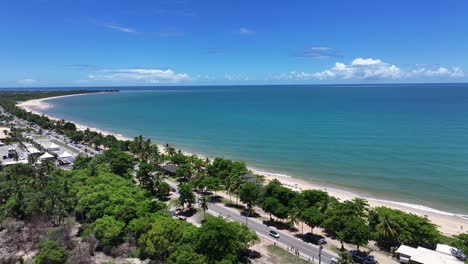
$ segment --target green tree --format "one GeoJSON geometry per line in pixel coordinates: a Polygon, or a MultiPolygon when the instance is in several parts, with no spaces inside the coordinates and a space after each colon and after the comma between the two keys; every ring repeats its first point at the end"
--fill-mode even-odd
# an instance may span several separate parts
{"type": "Polygon", "coordinates": [[[196,231],[194,226],[186,222],[180,221],[167,217],[158,217],[151,226],[150,230],[147,232],[142,234],[138,240],[138,244],[142,258],[160,259],[165,260],[181,246],[185,244],[190,244],[194,242],[191,239],[191,234],[196,231]]]}
{"type": "Polygon", "coordinates": [[[104,216],[104,217],[96,220],[93,225],[92,230],[96,237],[101,243],[105,248],[109,248],[119,245],[122,240],[123,232],[124,226],[125,228],[125,223],[117,220],[111,216],[104,216]]]}
{"type": "Polygon", "coordinates": [[[48,240],[39,244],[39,251],[38,255],[34,258],[34,262],[37,264],[61,264],[66,263],[68,256],[67,252],[66,251],[63,247],[61,247],[57,241],[48,240]]]}
{"type": "Polygon", "coordinates": [[[200,206],[203,211],[204,217],[204,222],[206,219],[206,210],[208,210],[208,198],[204,195],[202,195],[200,201],[200,206]]]}
{"type": "Polygon", "coordinates": [[[311,232],[313,233],[313,229],[316,227],[321,225],[323,221],[323,215],[317,208],[313,207],[308,207],[310,208],[305,209],[302,215],[302,221],[303,221],[311,228],[311,232]]]}
{"type": "Polygon", "coordinates": [[[241,201],[247,205],[247,209],[248,209],[246,216],[246,222],[251,213],[252,208],[257,204],[260,198],[261,193],[261,189],[259,185],[251,183],[246,183],[241,186],[239,193],[239,197],[241,201]]]}
{"type": "Polygon", "coordinates": [[[216,192],[222,190],[222,187],[219,179],[215,177],[213,177],[207,176],[209,177],[204,177],[199,184],[200,187],[205,188],[207,192],[216,192]]]}
{"type": "Polygon", "coordinates": [[[195,196],[193,192],[190,184],[184,183],[186,184],[181,184],[179,188],[179,195],[178,202],[180,206],[184,207],[186,203],[188,206],[188,208],[191,208],[192,204],[194,204],[195,200],[195,196]]]}
{"type": "Polygon", "coordinates": [[[353,264],[355,263],[353,259],[351,254],[345,251],[343,252],[341,252],[337,255],[339,255],[339,259],[338,264],[353,264]]]}
{"type": "Polygon", "coordinates": [[[188,245],[181,245],[171,254],[170,255],[168,259],[168,264],[203,264],[207,263],[206,257],[200,254],[196,253],[192,247],[188,245]]]}
{"type": "Polygon", "coordinates": [[[170,192],[171,188],[169,184],[165,182],[160,180],[161,181],[157,181],[155,187],[156,191],[156,195],[159,197],[166,197],[170,195],[170,192]]]}
{"type": "Polygon", "coordinates": [[[409,214],[399,210],[383,207],[379,207],[369,213],[369,219],[370,227],[379,246],[386,248],[397,246],[403,244],[415,247],[422,246],[428,248],[434,249],[440,238],[440,233],[435,225],[425,218],[413,214],[409,214]]]}
{"type": "Polygon", "coordinates": [[[262,209],[267,213],[269,213],[270,218],[270,222],[272,219],[272,213],[273,215],[275,211],[280,205],[279,201],[276,198],[272,197],[267,197],[266,200],[265,198],[261,204],[262,209]]]}
{"type": "Polygon", "coordinates": [[[190,164],[186,163],[181,163],[177,169],[175,173],[177,178],[179,178],[179,180],[186,181],[192,176],[192,173],[190,164]]]}
{"type": "Polygon", "coordinates": [[[131,156],[119,150],[115,149],[108,149],[104,154],[105,157],[109,164],[111,171],[116,174],[121,176],[128,177],[128,172],[132,170],[133,168],[133,161],[131,156]]]}
{"type": "Polygon", "coordinates": [[[362,218],[356,216],[349,218],[346,222],[345,228],[342,232],[343,235],[342,240],[344,240],[353,244],[356,245],[358,250],[360,246],[366,246],[370,238],[370,232],[368,227],[366,223],[362,218]]]}
{"type": "Polygon", "coordinates": [[[461,250],[465,253],[468,253],[468,233],[465,233],[461,234],[454,236],[455,240],[453,243],[453,246],[461,250]]]}
{"type": "Polygon", "coordinates": [[[154,188],[154,183],[153,178],[151,174],[154,170],[153,166],[147,163],[144,163],[140,164],[139,169],[135,177],[139,180],[141,187],[151,192],[153,192],[154,188]]]}
{"type": "Polygon", "coordinates": [[[78,155],[73,164],[73,169],[75,170],[88,168],[88,165],[92,158],[87,156],[83,154],[79,154],[81,155],[78,155]]]}
{"type": "Polygon", "coordinates": [[[259,238],[246,227],[236,222],[227,222],[220,218],[208,218],[201,227],[199,231],[198,241],[196,243],[196,251],[201,254],[205,255],[207,258],[207,263],[215,263],[221,261],[229,261],[229,263],[234,263],[238,262],[238,257],[241,250],[248,248],[251,242],[259,238]]]}

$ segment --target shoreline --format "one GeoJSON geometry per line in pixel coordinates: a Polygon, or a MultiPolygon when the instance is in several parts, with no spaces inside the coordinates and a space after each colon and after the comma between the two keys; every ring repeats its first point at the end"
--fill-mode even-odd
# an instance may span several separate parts
{"type": "MultiPolygon", "coordinates": [[[[366,199],[371,207],[378,207],[383,206],[400,210],[408,213],[412,213],[422,217],[426,217],[439,227],[440,232],[447,235],[455,235],[465,232],[468,228],[468,216],[444,211],[417,204],[401,202],[369,197],[357,194],[358,190],[351,191],[321,183],[313,179],[307,179],[299,178],[288,175],[274,173],[248,167],[253,173],[261,175],[265,177],[266,183],[275,179],[280,181],[285,186],[298,191],[309,189],[317,189],[325,191],[331,196],[335,197],[341,201],[348,200],[355,198],[359,198],[366,199]]],[[[82,96],[87,94],[74,94],[31,100],[17,103],[17,106],[33,113],[40,115],[44,115],[54,120],[61,119],[45,114],[40,111],[53,107],[53,105],[45,102],[52,99],[75,96],[82,96]]],[[[89,129],[105,135],[112,135],[121,140],[133,140],[120,134],[77,123],[73,121],[69,120],[75,124],[79,130],[84,130],[89,129]]],[[[183,151],[184,155],[190,155],[194,154],[202,157],[206,157],[205,155],[183,151]]],[[[157,144],[160,149],[164,149],[163,145],[157,144]]],[[[108,93],[106,92],[98,92],[101,93],[108,93]]]]}

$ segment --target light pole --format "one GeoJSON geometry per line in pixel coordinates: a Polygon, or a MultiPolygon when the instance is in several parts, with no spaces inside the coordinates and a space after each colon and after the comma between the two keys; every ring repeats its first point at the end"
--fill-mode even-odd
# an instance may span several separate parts
{"type": "Polygon", "coordinates": [[[321,264],[321,254],[323,247],[321,244],[319,247],[319,264],[321,264]]]}

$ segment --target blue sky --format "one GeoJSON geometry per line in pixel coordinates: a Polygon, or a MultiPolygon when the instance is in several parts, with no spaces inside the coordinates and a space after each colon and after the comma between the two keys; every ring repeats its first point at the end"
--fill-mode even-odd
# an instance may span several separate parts
{"type": "Polygon", "coordinates": [[[234,84],[337,83],[443,82],[468,82],[468,2],[463,0],[361,1],[338,0],[318,1],[248,1],[142,0],[138,1],[68,0],[53,1],[41,0],[2,0],[0,6],[0,87],[60,86],[175,85],[234,84]]]}

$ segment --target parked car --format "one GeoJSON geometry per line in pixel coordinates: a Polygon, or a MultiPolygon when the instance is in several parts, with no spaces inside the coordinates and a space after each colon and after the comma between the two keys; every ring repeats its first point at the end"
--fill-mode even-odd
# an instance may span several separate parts
{"type": "Polygon", "coordinates": [[[270,230],[269,235],[278,239],[280,237],[278,233],[276,231],[272,230],[270,230]]]}
{"type": "Polygon", "coordinates": [[[338,264],[339,260],[336,258],[331,258],[330,260],[330,264],[338,264]]]}
{"type": "Polygon", "coordinates": [[[311,233],[308,233],[304,234],[304,239],[305,241],[316,245],[320,245],[327,244],[327,243],[324,237],[320,235],[318,235],[311,233]]]}
{"type": "Polygon", "coordinates": [[[465,261],[466,260],[466,256],[463,251],[453,248],[450,249],[452,256],[453,256],[462,261],[465,261]]]}
{"type": "Polygon", "coordinates": [[[353,261],[357,262],[355,263],[370,264],[376,264],[377,262],[374,257],[375,256],[367,255],[364,253],[357,250],[351,250],[348,252],[352,255],[353,261]]]}

